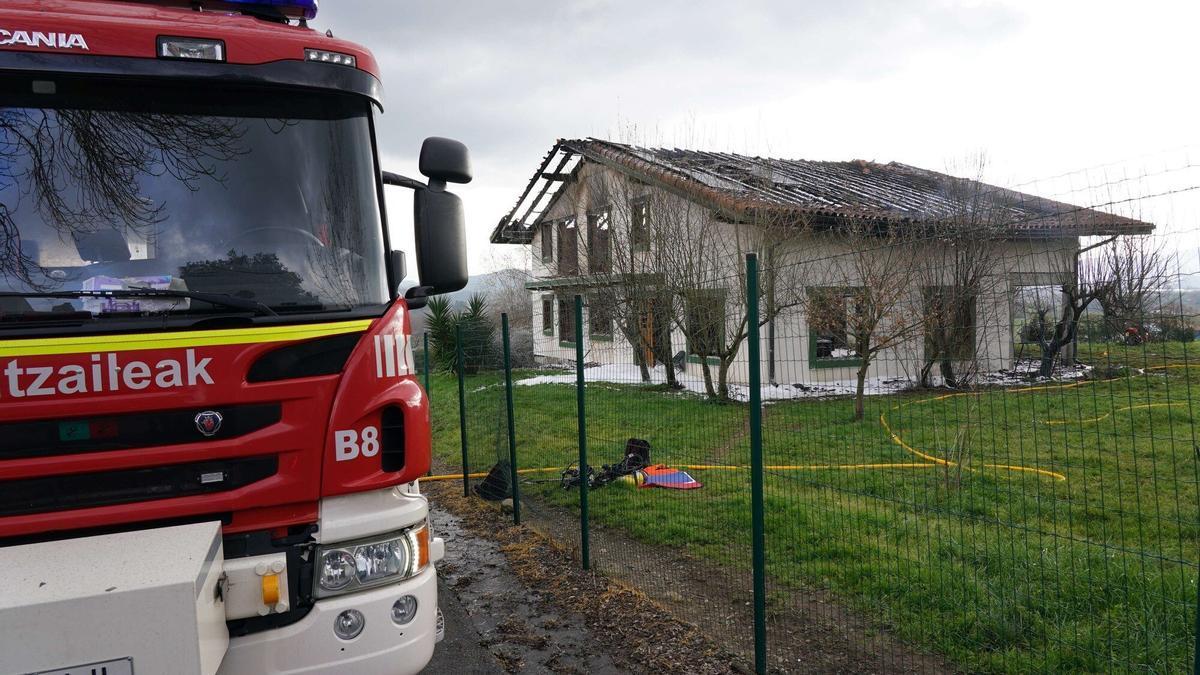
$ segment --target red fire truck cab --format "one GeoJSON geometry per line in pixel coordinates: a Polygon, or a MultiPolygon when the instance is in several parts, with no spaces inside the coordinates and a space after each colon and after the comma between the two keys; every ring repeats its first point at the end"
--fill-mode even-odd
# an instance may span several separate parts
{"type": "Polygon", "coordinates": [[[460,289],[467,280],[462,203],[445,184],[471,180],[466,147],[441,137],[426,140],[419,159],[427,184],[380,170],[374,116],[382,108],[378,65],[364,48],[308,28],[317,0],[188,1],[6,0],[0,7],[0,568],[0,672],[406,673],[421,670],[433,652],[438,614],[434,568],[443,544],[429,529],[427,504],[416,483],[431,464],[428,400],[415,375],[409,315],[429,295],[460,289]],[[419,286],[398,298],[405,256],[390,246],[383,195],[385,183],[413,189],[419,286]],[[170,590],[180,583],[194,585],[194,596],[170,590]]]}

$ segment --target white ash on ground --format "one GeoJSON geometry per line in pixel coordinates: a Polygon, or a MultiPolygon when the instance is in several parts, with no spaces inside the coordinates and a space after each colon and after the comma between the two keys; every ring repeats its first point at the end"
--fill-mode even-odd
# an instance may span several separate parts
{"type": "MultiPolygon", "coordinates": [[[[1037,381],[1074,380],[1087,376],[1092,367],[1085,365],[1070,365],[1056,367],[1052,378],[1038,378],[1037,374],[1040,364],[1036,359],[1018,361],[1013,367],[983,374],[977,378],[977,384],[983,386],[1021,386],[1037,381]]],[[[846,396],[856,394],[857,382],[853,378],[819,383],[766,384],[761,387],[761,400],[768,401],[846,396]]],[[[650,370],[650,382],[643,381],[638,366],[630,364],[587,365],[584,370],[585,382],[636,385],[660,385],[666,383],[666,373],[661,365],[650,370]]],[[[868,377],[864,384],[864,393],[871,396],[893,394],[917,388],[918,383],[909,377],[868,377]]],[[[544,374],[515,381],[514,385],[529,386],[547,384],[575,384],[577,375],[573,372],[562,374],[544,374]]],[[[703,395],[706,391],[703,377],[679,372],[676,378],[683,391],[703,395]]],[[[731,399],[744,402],[749,399],[749,387],[739,384],[730,384],[729,389],[731,399]]]]}

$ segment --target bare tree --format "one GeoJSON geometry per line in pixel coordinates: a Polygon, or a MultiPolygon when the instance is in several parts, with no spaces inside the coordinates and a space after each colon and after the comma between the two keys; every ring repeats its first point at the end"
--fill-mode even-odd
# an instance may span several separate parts
{"type": "Polygon", "coordinates": [[[974,247],[969,245],[959,246],[957,242],[948,242],[940,256],[949,258],[949,279],[939,277],[922,284],[922,317],[925,339],[923,361],[918,380],[923,388],[931,386],[933,366],[938,365],[940,375],[945,386],[956,388],[969,382],[977,366],[973,351],[980,340],[977,334],[980,324],[977,315],[981,286],[974,274],[978,262],[985,259],[975,257],[974,247]],[[956,371],[955,363],[966,363],[966,373],[961,367],[956,371]]]}
{"type": "Polygon", "coordinates": [[[1046,325],[1045,314],[1049,312],[1043,307],[1039,312],[1037,321],[1042,328],[1036,332],[1041,355],[1041,360],[1038,375],[1042,377],[1050,377],[1061,350],[1075,341],[1080,320],[1087,309],[1103,292],[1107,279],[1104,266],[1099,256],[1088,256],[1084,254],[1097,248],[1112,244],[1118,238],[1114,236],[1097,243],[1078,249],[1071,258],[1071,268],[1066,271],[1067,279],[1061,286],[1062,298],[1061,315],[1052,326],[1046,325]]]}
{"type": "Polygon", "coordinates": [[[671,337],[672,327],[683,336],[685,353],[699,362],[707,395],[718,400],[730,399],[729,373],[749,333],[744,262],[746,253],[771,254],[775,264],[763,269],[762,285],[776,290],[760,310],[760,326],[802,303],[801,266],[790,264],[787,252],[799,249],[788,245],[805,235],[805,222],[793,215],[767,210],[747,210],[734,216],[720,216],[710,207],[608,169],[596,167],[585,178],[589,208],[587,229],[582,237],[589,262],[588,272],[595,300],[611,308],[617,329],[632,347],[643,381],[650,381],[649,365],[663,363],[668,385],[675,386],[671,337]],[[597,228],[604,217],[608,232],[602,234],[597,228]]]}
{"type": "Polygon", "coordinates": [[[483,290],[487,303],[490,317],[496,325],[500,325],[500,314],[508,314],[510,327],[515,330],[532,330],[533,314],[529,291],[525,285],[529,278],[528,273],[524,270],[512,268],[504,268],[491,273],[489,286],[483,290]]]}
{"type": "Polygon", "coordinates": [[[920,333],[923,324],[916,284],[921,277],[921,263],[911,233],[867,222],[848,222],[822,236],[841,253],[821,262],[821,268],[814,271],[814,280],[821,285],[809,289],[805,297],[805,307],[811,339],[828,339],[830,352],[827,356],[845,358],[857,364],[854,418],[861,421],[864,414],[865,383],[870,366],[884,351],[898,347],[920,333]]]}
{"type": "Polygon", "coordinates": [[[651,366],[663,364],[666,383],[672,387],[678,387],[672,361],[673,356],[670,329],[674,322],[676,303],[670,285],[666,283],[663,263],[664,247],[671,245],[666,233],[675,229],[678,208],[664,193],[612,170],[593,165],[584,174],[584,188],[588,206],[580,243],[588,261],[587,275],[591,280],[590,312],[602,311],[612,320],[615,330],[631,348],[642,382],[651,382],[651,366]]]}
{"type": "Polygon", "coordinates": [[[1162,242],[1148,236],[1126,236],[1117,239],[1111,245],[1101,248],[1099,252],[1100,262],[1105,272],[1106,280],[1097,299],[1103,307],[1106,330],[1110,336],[1120,337],[1126,329],[1133,327],[1140,330],[1145,317],[1152,309],[1148,306],[1159,295],[1170,272],[1170,261],[1163,249],[1162,242]]]}
{"type": "MultiPolygon", "coordinates": [[[[534,365],[533,310],[529,291],[525,285],[529,278],[527,270],[506,267],[491,274],[491,283],[484,291],[489,320],[497,327],[501,326],[501,314],[507,314],[509,319],[511,355],[513,367],[529,367],[534,365]]],[[[497,343],[496,350],[499,354],[502,346],[497,343]]],[[[501,340],[501,334],[497,331],[497,340],[501,340]]]]}
{"type": "Polygon", "coordinates": [[[921,386],[930,387],[933,367],[938,365],[943,384],[955,388],[968,383],[980,365],[974,354],[978,345],[987,343],[983,333],[991,323],[981,313],[988,311],[993,303],[980,301],[987,299],[986,280],[994,275],[996,268],[995,242],[1005,233],[1009,212],[997,201],[995,191],[980,181],[987,160],[981,157],[974,160],[976,179],[953,179],[944,189],[951,210],[948,214],[926,228],[925,258],[919,267],[916,282],[922,286],[922,320],[925,338],[923,361],[919,377],[921,386]]]}
{"type": "MultiPolygon", "coordinates": [[[[719,231],[711,234],[724,245],[712,246],[712,239],[702,236],[689,240],[689,246],[699,249],[718,248],[726,266],[714,268],[703,264],[699,255],[675,257],[676,265],[669,269],[686,272],[676,277],[679,282],[677,293],[685,302],[678,325],[694,349],[688,350],[699,357],[708,394],[724,401],[729,398],[729,371],[749,335],[750,319],[745,301],[748,291],[744,260],[748,253],[758,253],[765,263],[761,267],[758,294],[767,301],[760,303],[758,326],[765,326],[785,314],[803,308],[806,298],[807,276],[811,269],[803,260],[809,230],[807,221],[790,213],[756,210],[749,213],[743,222],[725,228],[733,231],[723,237],[719,231]],[[712,297],[705,298],[703,291],[715,287],[722,287],[737,295],[720,304],[722,312],[712,312],[712,297]],[[717,359],[717,376],[714,386],[709,358],[717,359]]],[[[718,219],[713,224],[719,229],[722,224],[718,219]]]]}
{"type": "Polygon", "coordinates": [[[1160,290],[1167,274],[1169,262],[1161,248],[1146,236],[1113,236],[1079,249],[1072,257],[1071,267],[1061,288],[1063,297],[1062,313],[1051,329],[1041,331],[1038,342],[1042,352],[1038,375],[1050,378],[1062,348],[1075,342],[1081,318],[1093,302],[1099,301],[1106,313],[1123,320],[1142,312],[1148,299],[1160,290]]]}
{"type": "Polygon", "coordinates": [[[1053,306],[1040,287],[1032,289],[1021,287],[1016,290],[1016,296],[1019,301],[1020,320],[1021,324],[1017,333],[1021,347],[1018,357],[1023,353],[1025,344],[1040,344],[1050,331],[1053,320],[1049,318],[1054,312],[1053,306]]]}

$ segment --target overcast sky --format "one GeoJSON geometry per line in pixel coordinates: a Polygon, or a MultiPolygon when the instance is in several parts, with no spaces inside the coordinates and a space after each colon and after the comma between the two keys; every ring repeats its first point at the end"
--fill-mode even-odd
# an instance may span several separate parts
{"type": "MultiPolygon", "coordinates": [[[[476,181],[459,189],[468,210],[473,274],[497,264],[486,238],[557,138],[589,136],[789,158],[892,161],[963,174],[970,156],[986,154],[988,181],[1053,196],[1145,172],[1151,175],[1121,184],[1133,194],[1157,194],[1166,179],[1175,187],[1200,185],[1200,177],[1175,169],[1190,165],[1197,136],[1196,37],[1200,6],[1189,0],[1169,2],[886,0],[803,1],[609,0],[323,0],[316,26],[368,46],[380,60],[386,97],[379,135],[385,168],[416,176],[416,154],[424,136],[443,135],[466,141],[473,153],[476,181]]],[[[1169,200],[1138,204],[1137,211],[1176,232],[1196,230],[1192,191],[1169,200]]],[[[411,252],[411,197],[392,187],[388,205],[403,244],[411,252]]],[[[1072,193],[1077,202],[1097,203],[1096,190],[1072,193]]]]}

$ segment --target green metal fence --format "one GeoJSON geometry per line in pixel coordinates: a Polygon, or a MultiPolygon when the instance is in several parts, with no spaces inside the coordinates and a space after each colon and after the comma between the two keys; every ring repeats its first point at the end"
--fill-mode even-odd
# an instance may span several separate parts
{"type": "Polygon", "coordinates": [[[862,251],[790,260],[749,255],[738,268],[686,298],[661,331],[651,297],[645,311],[614,317],[614,299],[588,287],[557,297],[538,343],[542,366],[515,372],[508,366],[510,324],[502,322],[500,355],[493,369],[432,375],[435,428],[461,414],[461,439],[434,436],[438,457],[466,474],[501,469],[513,515],[576,547],[582,565],[622,578],[747,659],[758,672],[1185,672],[1196,669],[1200,558],[1200,478],[1192,384],[1199,384],[1191,340],[1155,325],[1193,320],[1182,301],[1177,271],[1125,321],[1133,332],[1092,330],[1069,341],[1039,374],[1054,318],[1063,314],[1058,289],[1026,273],[1061,253],[1029,245],[975,282],[969,294],[909,278],[904,282],[919,290],[884,298],[885,275],[862,287],[833,281],[862,251]],[[806,280],[795,304],[783,308],[781,285],[806,280]],[[458,398],[435,391],[454,385],[458,398]],[[869,336],[866,317],[880,316],[869,336]],[[920,316],[920,330],[901,324],[920,316]]]}

